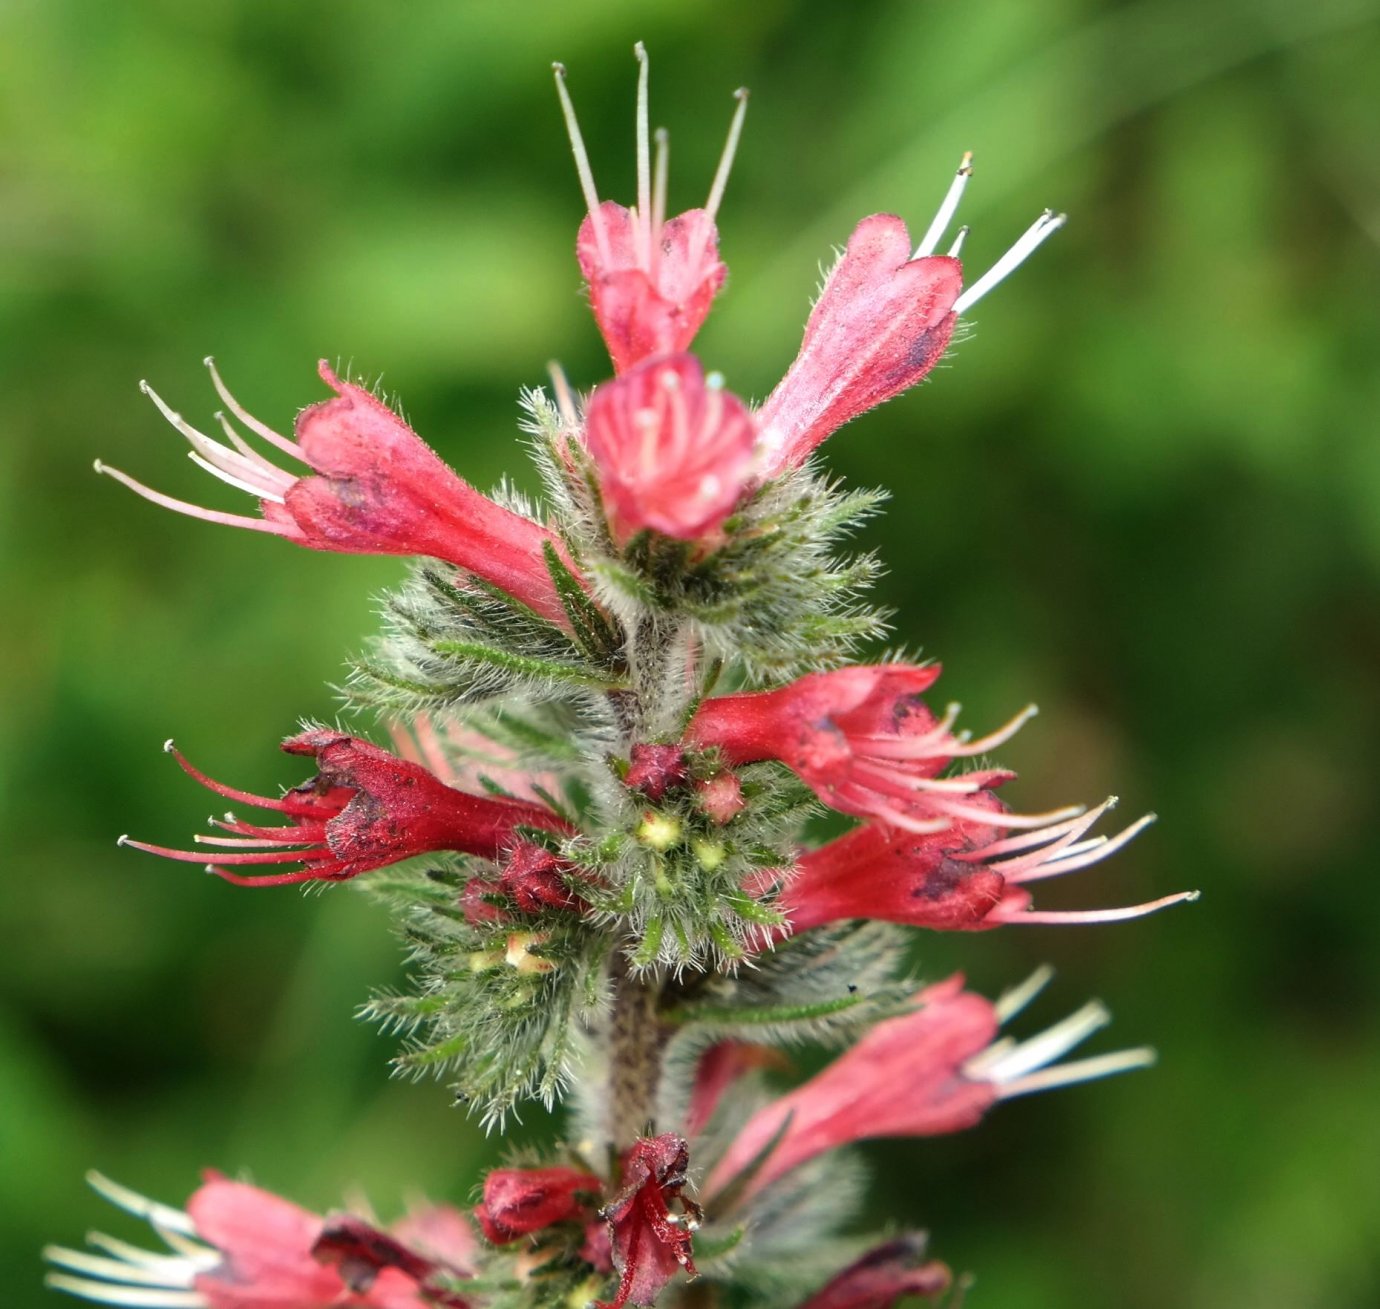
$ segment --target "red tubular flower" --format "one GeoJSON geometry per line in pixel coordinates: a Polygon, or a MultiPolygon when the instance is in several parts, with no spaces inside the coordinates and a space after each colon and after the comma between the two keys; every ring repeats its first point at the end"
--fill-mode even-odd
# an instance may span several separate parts
{"type": "Polygon", "coordinates": [[[950,731],[959,708],[953,705],[941,721],[926,708],[919,696],[939,677],[940,666],[887,665],[856,666],[806,676],[777,690],[713,698],[702,703],[687,732],[687,741],[700,747],[718,746],[732,766],[775,758],[792,769],[831,807],[920,834],[944,831],[955,819],[972,818],[1013,827],[1032,826],[1077,812],[1072,810],[1033,816],[992,813],[969,798],[1013,776],[1004,770],[985,770],[947,779],[937,776],[957,758],[980,755],[1011,738],[1035,711],[1031,706],[994,733],[977,740],[950,731]]]}
{"type": "Polygon", "coordinates": [[[474,1209],[474,1215],[488,1240],[495,1244],[506,1244],[553,1225],[580,1217],[590,1211],[587,1200],[579,1197],[598,1197],[602,1188],[598,1177],[566,1166],[541,1169],[498,1169],[489,1173],[485,1181],[482,1202],[474,1209]]]}
{"type": "MultiPolygon", "coordinates": [[[[281,748],[290,754],[315,756],[319,772],[314,779],[275,800],[220,785],[192,766],[168,741],[166,747],[187,773],[219,796],[276,811],[290,820],[285,827],[262,827],[228,816],[213,823],[231,836],[197,836],[199,844],[230,848],[209,871],[240,885],[279,885],[316,880],[341,881],[422,853],[447,850],[493,859],[514,844],[517,827],[529,826],[564,832],[566,825],[546,808],[526,802],[471,794],[446,786],[420,765],[403,760],[364,740],[317,728],[286,740],[281,748]],[[257,866],[301,862],[300,871],[248,877],[226,871],[226,866],[257,866]]],[[[173,859],[206,863],[205,851],[179,851],[121,837],[119,842],[173,859]]]]}
{"type": "Polygon", "coordinates": [[[725,278],[726,268],[719,258],[715,221],[739,138],[746,107],[746,91],[736,92],[739,103],[705,207],[666,219],[667,136],[657,132],[655,168],[652,161],[648,111],[648,59],[640,42],[635,49],[640,66],[637,105],[637,205],[630,209],[599,198],[567,86],[564,65],[554,64],[557,88],[588,213],[578,232],[577,253],[582,272],[588,284],[593,312],[618,374],[652,356],[683,351],[691,344],[725,278]]]}
{"type": "Polygon", "coordinates": [[[678,539],[696,540],[714,531],[739,502],[751,479],[756,430],[752,417],[738,399],[717,385],[707,384],[699,361],[688,353],[651,359],[595,390],[587,407],[584,434],[587,448],[599,472],[600,485],[615,537],[622,541],[647,528],[678,539]]]}
{"type": "Polygon", "coordinates": [[[185,1212],[151,1201],[94,1173],[87,1178],[106,1199],[151,1223],[167,1244],[168,1253],[146,1252],[95,1233],[87,1239],[102,1256],[51,1247],[44,1253],[50,1262],[66,1271],[49,1275],[49,1285],[89,1299],[148,1309],[428,1309],[464,1309],[468,1302],[447,1285],[472,1275],[473,1236],[455,1210],[433,1210],[413,1215],[388,1234],[352,1217],[321,1218],[266,1191],[212,1174],[190,1199],[185,1212]]]}
{"type": "Polygon", "coordinates": [[[959,316],[993,288],[1063,224],[1064,218],[1047,211],[987,273],[964,292],[959,254],[967,229],[961,229],[947,255],[934,254],[954,215],[971,170],[971,155],[965,155],[951,188],[921,242],[913,250],[905,223],[893,214],[878,214],[861,220],[813,306],[798,357],[759,411],[771,473],[799,465],[832,433],[852,419],[917,384],[934,367],[951,340],[959,316]]]}
{"type": "Polygon", "coordinates": [[[961,975],[923,990],[915,997],[916,1011],[877,1024],[853,1047],[801,1087],[759,1110],[747,1123],[712,1172],[704,1190],[712,1198],[758,1160],[756,1171],[744,1179],[741,1198],[747,1199],[813,1157],[843,1145],[878,1137],[939,1135],[971,1127],[1000,1099],[1148,1065],[1154,1053],[1139,1049],[1047,1067],[1110,1019],[1096,1002],[1026,1042],[995,1041],[1000,1024],[1023,1006],[1048,977],[1046,972],[995,1004],[962,989],[961,975]]]}
{"type": "Polygon", "coordinates": [[[211,474],[259,499],[262,519],[212,510],[169,497],[98,461],[96,467],[156,504],[199,519],[273,533],[308,548],[334,552],[428,556],[447,561],[502,589],[553,623],[569,625],[542,553],[547,543],[562,551],[557,536],[543,526],[495,503],[457,476],[402,419],[364,389],[339,379],[322,360],[319,374],[339,395],[305,409],[297,418],[294,441],[253,418],[234,400],[209,358],[205,360],[223,402],[248,429],[311,469],[313,475],[299,476],[276,466],[249,444],[223,416],[219,417],[229,445],[203,434],[170,409],[145,382],[141,386],[172,425],[190,442],[192,459],[211,474]]]}
{"type": "Polygon", "coordinates": [[[692,1236],[700,1221],[700,1208],[679,1194],[685,1183],[689,1157],[685,1139],[670,1133],[654,1138],[639,1139],[623,1156],[622,1189],[601,1211],[608,1223],[614,1266],[619,1275],[619,1287],[612,1302],[596,1302],[600,1309],[621,1309],[625,1304],[650,1305],[679,1268],[692,1278],[698,1275],[692,1260],[692,1236]],[[682,1213],[671,1213],[670,1203],[678,1198],[682,1213]]]}
{"type": "Polygon", "coordinates": [[[869,823],[801,857],[777,902],[789,919],[782,936],[853,918],[871,918],[938,930],[977,930],[1012,923],[1094,923],[1139,917],[1173,904],[1198,898],[1196,892],[1181,892],[1138,905],[1096,910],[1034,910],[1025,884],[1085,868],[1121,849],[1154,819],[1148,814],[1111,837],[1086,837],[1093,826],[1116,802],[1114,796],[1088,812],[1008,836],[1001,835],[1002,804],[990,791],[971,797],[973,807],[991,811],[992,821],[960,818],[946,831],[923,835],[869,823]]]}
{"type": "Polygon", "coordinates": [[[908,1233],[873,1249],[845,1269],[801,1305],[798,1309],[888,1309],[903,1297],[935,1297],[946,1291],[952,1281],[949,1269],[938,1261],[923,1262],[928,1240],[920,1233],[908,1233]]]}

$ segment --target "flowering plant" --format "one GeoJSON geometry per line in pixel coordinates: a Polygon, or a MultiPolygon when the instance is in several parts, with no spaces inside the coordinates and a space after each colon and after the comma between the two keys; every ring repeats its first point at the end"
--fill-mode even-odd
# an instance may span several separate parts
{"type": "Polygon", "coordinates": [[[968,156],[917,246],[895,215],[860,221],[816,299],[796,362],[758,408],[735,396],[688,351],[726,276],[715,224],[747,106],[742,91],[706,206],[667,217],[666,136],[649,132],[647,58],[639,46],[637,203],[601,202],[560,65],[555,79],[587,205],[576,253],[616,375],[580,398],[560,374],[522,399],[546,497],[540,510],[510,493],[488,498],[460,478],[378,397],[321,365],[334,396],[303,410],[290,437],[248,415],[207,360],[226,410],[213,438],[149,395],[207,471],[258,500],[258,517],[179,502],[99,464],[146,499],[197,518],[272,533],[313,549],[415,556],[410,578],[387,600],[387,629],[351,678],[350,696],[388,720],[393,749],[316,725],[283,742],[316,773],[278,798],[215,782],[167,744],[186,773],[221,798],[277,817],[224,816],[188,851],[120,841],[251,886],[362,880],[397,916],[417,970],[414,994],[376,996],[368,1012],[407,1038],[397,1066],[449,1076],[460,1099],[498,1130],[525,1098],[570,1105],[571,1128],[561,1148],[490,1172],[471,1210],[422,1209],[386,1230],[360,1214],[313,1215],[252,1186],[210,1174],[179,1211],[92,1176],[108,1199],[146,1218],[167,1249],[157,1253],[94,1235],[94,1252],[50,1248],[53,1286],[102,1302],[162,1309],[279,1309],[650,1305],[697,1287],[723,1302],[844,1309],[943,1295],[952,1280],[916,1232],[862,1238],[849,1232],[861,1176],[848,1146],[878,1136],[927,1136],[971,1128],[1003,1098],[1146,1065],[1144,1048],[1058,1062],[1108,1020],[1096,1003],[1024,1041],[1000,1033],[1047,980],[1044,972],[993,1002],[953,978],[920,986],[901,973],[907,927],[970,931],[1026,922],[1095,922],[1142,915],[1190,894],[1121,909],[1037,910],[1029,885],[1089,865],[1134,837],[1147,818],[1110,837],[1091,834],[1111,804],[1026,815],[997,796],[1014,774],[988,760],[1034,710],[975,740],[927,703],[938,665],[853,660],[886,625],[861,598],[875,562],[838,553],[838,539],[877,507],[878,494],[840,489],[813,462],[815,448],[851,419],[920,382],[948,348],[963,315],[1063,223],[1046,212],[984,276],[964,282],[963,230],[938,254],[972,170],[968,156]],[[805,1041],[842,1047],[835,1061],[785,1094],[775,1091],[788,1049],[805,1041]],[[811,849],[803,825],[824,806],[855,820],[846,834],[811,849]],[[280,468],[268,448],[309,470],[280,468]]]}

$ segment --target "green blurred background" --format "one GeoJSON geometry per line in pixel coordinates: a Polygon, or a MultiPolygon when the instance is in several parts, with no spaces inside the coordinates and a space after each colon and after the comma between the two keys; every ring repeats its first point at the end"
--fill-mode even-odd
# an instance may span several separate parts
{"type": "Polygon", "coordinates": [[[1380,1304],[1380,900],[1365,809],[1379,724],[1380,413],[1380,8],[1371,0],[762,3],[172,0],[6,0],[0,7],[0,542],[4,555],[0,800],[6,863],[0,979],[0,1284],[11,1307],[58,1303],[39,1287],[38,1245],[114,1219],[81,1183],[89,1165],[174,1202],[213,1164],[325,1208],[358,1182],[386,1215],[412,1190],[463,1201],[492,1150],[438,1087],[388,1081],[388,1042],[349,1015],[400,968],[388,927],[363,895],[239,891],[113,845],[120,831],[177,844],[201,825],[208,801],[159,750],[170,734],[213,774],[259,791],[301,779],[273,747],[301,716],[331,716],[343,658],[373,627],[373,595],[402,574],[399,562],[324,556],[164,514],[90,472],[97,455],[175,494],[241,508],[181,458],[179,441],[135,389],[142,376],[197,422],[217,407],[199,360],[211,351],[250,410],[281,426],[322,391],[315,358],[342,359],[401,394],[419,430],[480,486],[516,468],[515,395],[558,356],[583,387],[607,372],[571,258],[581,206],[549,79],[549,60],[564,59],[605,193],[631,199],[633,40],[651,47],[655,119],[673,131],[672,203],[702,200],[739,83],[754,99],[720,228],[733,279],[698,346],[740,393],[762,397],[792,357],[820,263],[863,213],[892,208],[923,228],[965,147],[979,158],[965,210],[974,268],[992,261],[1045,203],[1071,211],[1069,229],[976,312],[977,330],[927,386],[836,437],[827,458],[850,481],[893,487],[893,509],[866,538],[887,557],[900,637],[946,662],[945,687],[980,728],[1036,698],[1045,712],[1005,751],[1026,808],[1120,792],[1126,817],[1154,807],[1162,821],[1115,862],[1042,894],[1044,905],[1104,905],[1200,886],[1200,905],[1129,925],[925,939],[919,960],[931,977],[958,966],[991,994],[1047,959],[1060,971],[1026,1031],[1099,994],[1118,1018],[1099,1048],[1150,1041],[1162,1052],[1154,1072],[1015,1103],[967,1136],[879,1149],[874,1215],[931,1226],[938,1254],[979,1277],[969,1303],[983,1309],[1350,1308],[1380,1304]]]}

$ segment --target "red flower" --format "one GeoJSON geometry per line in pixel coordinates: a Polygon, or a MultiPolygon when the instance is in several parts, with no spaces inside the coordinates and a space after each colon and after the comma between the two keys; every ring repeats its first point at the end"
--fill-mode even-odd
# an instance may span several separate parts
{"type": "Polygon", "coordinates": [[[226,513],[171,498],[98,461],[96,466],[153,502],[192,517],[272,533],[309,548],[334,552],[428,556],[447,561],[502,589],[552,622],[569,625],[542,553],[546,544],[562,550],[556,535],[543,526],[495,503],[457,476],[404,421],[363,388],[339,380],[323,360],[319,375],[340,394],[304,410],[297,418],[294,442],[249,416],[234,400],[208,357],[206,362],[223,401],[248,429],[311,469],[314,475],[299,476],[278,467],[250,446],[223,416],[221,421],[230,446],[210,438],[170,410],[146,383],[141,385],[163,414],[192,445],[192,459],[214,475],[259,499],[262,518],[226,513]]]}
{"type": "MultiPolygon", "coordinates": [[[[493,859],[515,842],[515,830],[522,825],[563,832],[566,826],[547,809],[526,802],[471,794],[446,786],[422,766],[401,759],[366,741],[324,729],[313,729],[283,742],[286,753],[315,756],[319,772],[313,780],[275,799],[253,795],[217,783],[193,767],[168,741],[166,747],[190,775],[221,797],[280,812],[290,821],[285,827],[262,827],[233,818],[212,821],[231,836],[198,836],[198,843],[235,850],[219,857],[219,865],[250,866],[302,863],[302,870],[264,876],[240,876],[215,865],[210,869],[229,881],[244,885],[277,885],[315,880],[341,881],[418,854],[447,850],[493,859]]],[[[173,850],[122,837],[120,842],[170,858],[205,863],[206,852],[173,850]]]]}
{"type": "Polygon", "coordinates": [[[957,758],[982,754],[1012,737],[1034,711],[1029,708],[994,733],[975,741],[951,732],[957,705],[941,721],[926,708],[919,696],[939,677],[940,666],[887,665],[855,666],[806,676],[777,690],[712,698],[700,705],[686,738],[699,747],[718,746],[731,766],[773,758],[788,765],[831,807],[921,834],[945,830],[954,819],[967,817],[1014,826],[1032,826],[1073,811],[1035,816],[1001,815],[999,819],[969,800],[985,788],[1009,779],[1010,772],[991,769],[950,778],[937,777],[957,758]]]}
{"type": "Polygon", "coordinates": [[[89,1241],[114,1257],[99,1257],[57,1248],[44,1252],[52,1264],[82,1275],[49,1274],[50,1285],[94,1300],[153,1309],[365,1309],[465,1309],[467,1301],[448,1285],[471,1276],[474,1237],[455,1210],[435,1209],[413,1214],[388,1234],[355,1217],[337,1216],[325,1220],[269,1192],[212,1174],[190,1199],[185,1213],[148,1200],[98,1175],[88,1175],[93,1186],[116,1205],[150,1221],[169,1247],[169,1253],[148,1252],[96,1235],[89,1241]]]}
{"type": "Polygon", "coordinates": [[[965,155],[952,186],[924,237],[913,250],[905,223],[893,214],[877,214],[861,220],[814,305],[797,359],[758,412],[772,472],[800,465],[819,444],[845,423],[918,383],[934,367],[951,340],[959,316],[996,285],[1065,221],[1047,210],[992,269],[964,292],[958,256],[967,228],[961,230],[947,256],[934,253],[955,212],[971,169],[971,156],[965,155]]]}
{"type": "Polygon", "coordinates": [[[670,1133],[656,1137],[639,1139],[623,1156],[622,1189],[601,1211],[609,1226],[613,1264],[620,1277],[617,1293],[611,1303],[597,1302],[601,1309],[621,1309],[625,1304],[650,1305],[680,1267],[692,1278],[698,1275],[692,1260],[692,1235],[701,1220],[698,1206],[680,1196],[689,1163],[686,1140],[670,1133]],[[670,1202],[678,1199],[683,1212],[671,1213],[670,1202]]]}
{"type": "Polygon", "coordinates": [[[908,1233],[875,1248],[847,1267],[801,1305],[798,1309],[889,1309],[902,1297],[933,1297],[943,1293],[950,1286],[951,1276],[947,1266],[936,1261],[922,1262],[928,1243],[923,1233],[908,1233]]]}
{"type": "Polygon", "coordinates": [[[1114,797],[1086,813],[1009,836],[1002,835],[1002,804],[991,792],[981,792],[969,803],[992,812],[991,822],[961,817],[946,831],[923,835],[869,823],[802,856],[780,894],[779,905],[790,921],[782,935],[798,933],[823,924],[857,918],[871,918],[938,930],[972,930],[1012,923],[1106,922],[1138,917],[1179,902],[1197,899],[1197,892],[1181,892],[1142,904],[1101,910],[1032,910],[1026,883],[1082,869],[1118,851],[1154,819],[1148,814],[1110,838],[1085,836],[1115,802],[1114,797]]]}
{"type": "Polygon", "coordinates": [[[588,1212],[589,1206],[580,1196],[598,1196],[602,1189],[599,1179],[590,1174],[569,1167],[554,1167],[542,1169],[498,1169],[489,1173],[485,1181],[482,1202],[473,1212],[488,1240],[496,1244],[506,1244],[555,1224],[578,1218],[588,1212]]]}
{"type": "Polygon", "coordinates": [[[705,1189],[710,1197],[720,1192],[766,1150],[757,1170],[746,1180],[741,1197],[748,1198],[820,1153],[858,1141],[890,1136],[931,1136],[961,1130],[976,1124],[996,1101],[1044,1088],[1144,1066],[1154,1057],[1147,1049],[1126,1051],[1052,1068],[1050,1064],[1108,1021],[1106,1011],[1095,1002],[1028,1042],[994,1042],[1001,1022],[1019,1009],[1043,982],[1042,976],[996,1004],[963,989],[960,975],[919,992],[916,1011],[877,1024],[854,1046],[802,1086],[759,1110],[746,1124],[712,1172],[705,1189]]]}
{"type": "Polygon", "coordinates": [[[621,541],[647,528],[678,539],[696,540],[715,530],[739,502],[751,478],[757,428],[745,406],[718,385],[706,384],[700,362],[691,355],[679,354],[649,360],[594,391],[586,411],[585,442],[599,472],[600,486],[615,536],[621,541]]]}
{"type": "Polygon", "coordinates": [[[617,371],[623,373],[650,356],[683,351],[691,344],[725,278],[726,268],[719,259],[715,218],[726,184],[746,108],[746,91],[737,92],[739,104],[705,207],[665,218],[667,137],[658,132],[655,171],[651,159],[647,88],[648,60],[641,43],[635,48],[640,65],[637,107],[637,205],[630,209],[598,198],[586,150],[566,86],[564,66],[555,64],[556,83],[588,212],[577,238],[577,257],[589,287],[592,309],[617,371]]]}

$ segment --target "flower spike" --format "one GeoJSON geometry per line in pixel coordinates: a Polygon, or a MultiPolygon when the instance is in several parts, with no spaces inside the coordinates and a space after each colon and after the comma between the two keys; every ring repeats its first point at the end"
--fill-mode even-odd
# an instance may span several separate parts
{"type": "Polygon", "coordinates": [[[323,360],[319,376],[338,393],[335,398],[308,407],[298,417],[293,441],[250,416],[228,391],[211,357],[206,358],[215,388],[232,413],[254,433],[312,471],[304,476],[285,470],[255,451],[223,415],[216,415],[229,444],[215,440],[188,423],[145,382],[139,384],[165,418],[191,445],[190,457],[206,472],[259,500],[261,518],[209,509],[168,496],[97,460],[94,467],[157,505],[205,521],[275,534],[309,549],[350,553],[424,555],[447,561],[502,589],[550,621],[566,627],[569,623],[543,556],[548,545],[564,557],[564,547],[549,529],[492,501],[458,477],[402,420],[365,389],[339,379],[323,360]]]}
{"type": "MultiPolygon", "coordinates": [[[[165,747],[189,775],[222,797],[275,811],[290,820],[285,826],[257,826],[229,815],[212,823],[232,836],[197,835],[198,844],[232,850],[207,865],[208,870],[237,885],[270,886],[315,881],[341,881],[428,851],[451,850],[492,859],[517,843],[517,828],[525,826],[560,832],[566,825],[545,807],[520,801],[469,794],[446,785],[421,766],[399,758],[365,741],[318,728],[288,739],[282,747],[286,753],[314,756],[319,770],[316,778],[276,799],[253,795],[213,781],[193,766],[168,742],[165,747]],[[227,871],[231,867],[294,864],[304,865],[297,871],[247,876],[227,871]]],[[[206,850],[181,851],[124,837],[118,843],[179,861],[207,863],[206,850]]]]}
{"type": "Polygon", "coordinates": [[[636,121],[637,161],[637,202],[630,210],[611,201],[600,201],[562,63],[553,64],[556,87],[588,213],[577,237],[577,258],[588,285],[594,315],[616,369],[621,375],[649,357],[686,351],[702,324],[727,273],[719,257],[715,221],[741,133],[747,100],[746,91],[736,92],[737,107],[705,207],[666,219],[665,206],[668,137],[656,133],[657,154],[653,163],[649,125],[648,88],[649,60],[640,42],[634,50],[639,64],[636,121]]]}

